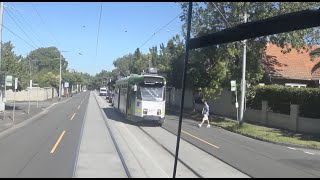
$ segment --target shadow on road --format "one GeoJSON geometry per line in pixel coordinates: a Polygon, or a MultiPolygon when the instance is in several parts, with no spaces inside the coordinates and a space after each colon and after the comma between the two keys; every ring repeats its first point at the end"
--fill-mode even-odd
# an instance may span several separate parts
{"type": "MultiPolygon", "coordinates": [[[[5,105],[5,110],[13,110],[13,106],[7,105],[5,105]]],[[[23,109],[18,106],[15,106],[15,110],[21,110],[23,109]]]]}
{"type": "Polygon", "coordinates": [[[116,108],[102,108],[108,119],[115,121],[121,122],[123,123],[132,125],[142,127],[155,127],[159,126],[159,124],[154,122],[136,122],[128,120],[123,116],[125,115],[120,114],[120,112],[115,109],[116,108]]]}

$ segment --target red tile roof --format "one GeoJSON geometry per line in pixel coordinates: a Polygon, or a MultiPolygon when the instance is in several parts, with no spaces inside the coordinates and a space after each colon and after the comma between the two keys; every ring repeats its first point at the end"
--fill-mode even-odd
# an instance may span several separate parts
{"type": "MultiPolygon", "coordinates": [[[[299,54],[296,49],[292,49],[291,52],[284,54],[281,51],[281,47],[268,43],[266,50],[266,58],[263,59],[262,62],[265,66],[265,69],[274,77],[282,77],[288,79],[316,80],[320,78],[320,68],[314,68],[317,63],[320,62],[320,57],[316,58],[312,62],[309,54],[311,51],[306,52],[306,50],[301,49],[299,54]]],[[[316,48],[320,46],[312,46],[311,50],[316,48]]]]}

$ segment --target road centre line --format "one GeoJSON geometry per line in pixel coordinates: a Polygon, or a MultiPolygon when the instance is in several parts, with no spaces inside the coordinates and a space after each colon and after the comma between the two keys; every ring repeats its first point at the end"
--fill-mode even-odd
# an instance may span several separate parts
{"type": "Polygon", "coordinates": [[[64,130],[57,141],[54,146],[50,152],[52,155],[55,151],[55,150],[59,144],[61,140],[65,133],[65,130],[64,130]]]}
{"type": "Polygon", "coordinates": [[[219,147],[206,141],[201,139],[197,137],[182,130],[181,129],[182,132],[190,136],[203,142],[213,147],[218,148],[219,148],[219,147]]]}

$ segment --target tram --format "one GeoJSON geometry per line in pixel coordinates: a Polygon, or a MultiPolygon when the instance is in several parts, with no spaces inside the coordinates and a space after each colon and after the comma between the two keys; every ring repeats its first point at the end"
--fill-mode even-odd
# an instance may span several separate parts
{"type": "Polygon", "coordinates": [[[162,76],[155,74],[149,74],[144,73],[140,74],[132,74],[124,78],[117,80],[115,84],[115,92],[113,104],[115,108],[119,110],[121,114],[125,116],[127,120],[138,122],[143,121],[150,121],[163,125],[165,118],[165,93],[166,79],[162,76]]]}

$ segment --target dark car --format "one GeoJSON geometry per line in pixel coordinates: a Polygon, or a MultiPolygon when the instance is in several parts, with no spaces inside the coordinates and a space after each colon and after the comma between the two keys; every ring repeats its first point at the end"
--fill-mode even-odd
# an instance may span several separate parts
{"type": "Polygon", "coordinates": [[[113,105],[113,102],[115,94],[113,93],[112,93],[109,99],[109,103],[112,103],[113,105]]]}
{"type": "Polygon", "coordinates": [[[106,98],[107,102],[112,103],[112,102],[114,95],[114,94],[109,92],[108,94],[107,92],[106,98]]]}

